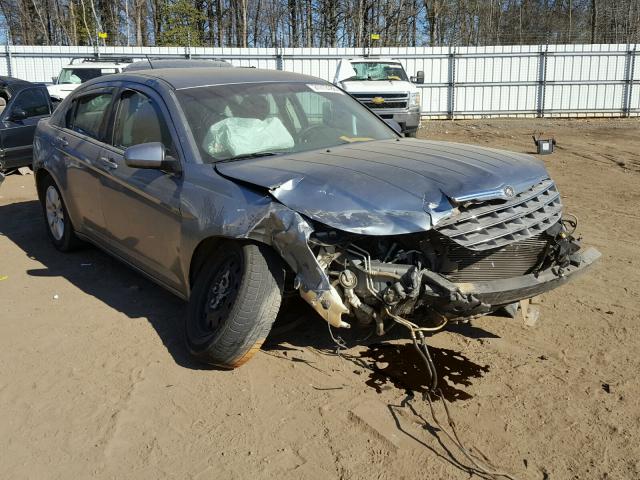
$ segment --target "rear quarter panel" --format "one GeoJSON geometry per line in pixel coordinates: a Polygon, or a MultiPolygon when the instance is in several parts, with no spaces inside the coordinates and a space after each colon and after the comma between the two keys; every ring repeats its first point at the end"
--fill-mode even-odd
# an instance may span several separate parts
{"type": "Polygon", "coordinates": [[[33,163],[34,177],[37,183],[44,169],[51,176],[58,186],[72,222],[75,226],[79,225],[79,218],[74,203],[67,198],[68,186],[67,168],[64,157],[56,145],[56,138],[61,134],[61,129],[52,124],[52,117],[43,119],[38,123],[34,137],[33,152],[33,163]]]}

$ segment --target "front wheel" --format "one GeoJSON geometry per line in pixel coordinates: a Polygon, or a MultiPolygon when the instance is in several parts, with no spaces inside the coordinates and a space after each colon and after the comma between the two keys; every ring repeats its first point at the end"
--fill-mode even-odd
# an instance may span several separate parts
{"type": "Polygon", "coordinates": [[[284,271],[280,259],[267,246],[248,243],[242,244],[230,241],[221,245],[216,252],[204,265],[197,274],[189,303],[188,313],[185,323],[185,340],[188,348],[193,355],[203,362],[226,368],[237,368],[246,362],[259,350],[276,318],[281,302],[284,279],[284,271]]]}

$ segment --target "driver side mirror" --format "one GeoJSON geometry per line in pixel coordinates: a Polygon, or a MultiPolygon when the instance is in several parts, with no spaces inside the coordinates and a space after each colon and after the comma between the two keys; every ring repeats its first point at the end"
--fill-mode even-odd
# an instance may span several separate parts
{"type": "Polygon", "coordinates": [[[165,146],[160,142],[152,142],[135,145],[127,148],[124,153],[124,159],[126,165],[133,168],[154,169],[158,169],[162,168],[165,161],[165,146]]]}
{"type": "Polygon", "coordinates": [[[160,142],[149,142],[128,147],[124,152],[124,160],[126,165],[133,168],[148,169],[155,169],[177,173],[181,171],[179,161],[170,156],[166,159],[165,152],[165,146],[160,142]]]}
{"type": "Polygon", "coordinates": [[[58,76],[52,76],[51,79],[52,77],[52,82],[53,84],[57,84],[58,78],[58,76]]]}
{"type": "Polygon", "coordinates": [[[424,84],[424,80],[425,76],[424,75],[424,71],[418,71],[415,77],[411,77],[411,82],[413,83],[420,84],[424,84]]]}
{"type": "Polygon", "coordinates": [[[14,121],[21,121],[27,118],[28,117],[27,112],[20,108],[13,108],[9,116],[9,120],[14,121]]]}

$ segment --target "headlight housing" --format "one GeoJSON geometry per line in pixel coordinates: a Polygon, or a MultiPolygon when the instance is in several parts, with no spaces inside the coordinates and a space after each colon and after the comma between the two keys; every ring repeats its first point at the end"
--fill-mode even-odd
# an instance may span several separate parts
{"type": "Polygon", "coordinates": [[[409,105],[411,107],[421,106],[421,99],[420,92],[415,92],[410,94],[410,98],[409,105]]]}

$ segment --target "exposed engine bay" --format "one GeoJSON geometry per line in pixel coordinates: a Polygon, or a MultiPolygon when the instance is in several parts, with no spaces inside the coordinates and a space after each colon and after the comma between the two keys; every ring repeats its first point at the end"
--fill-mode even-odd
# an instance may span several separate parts
{"type": "Polygon", "coordinates": [[[487,314],[507,305],[548,290],[564,282],[566,275],[591,263],[591,253],[585,257],[579,253],[580,245],[573,235],[578,222],[574,217],[561,218],[560,197],[552,182],[548,180],[510,201],[461,204],[454,216],[429,231],[392,236],[366,236],[343,232],[316,224],[308,244],[331,283],[331,298],[318,302],[302,293],[303,297],[331,324],[338,327],[349,327],[341,316],[353,317],[362,324],[376,323],[379,336],[385,333],[385,319],[397,316],[419,324],[440,324],[487,314]]]}
{"type": "MultiPolygon", "coordinates": [[[[388,306],[394,314],[418,321],[430,319],[435,315],[454,320],[488,313],[504,305],[488,304],[473,295],[461,293],[453,283],[470,279],[499,278],[536,273],[554,267],[558,274],[572,262],[572,255],[581,248],[569,233],[564,223],[559,222],[532,241],[517,248],[502,247],[475,255],[461,256],[459,247],[434,231],[384,238],[360,238],[334,231],[315,232],[310,241],[317,251],[319,263],[324,266],[333,285],[352,315],[365,324],[384,317],[383,310],[388,306]],[[509,256],[518,264],[510,268],[490,259],[509,256]],[[523,249],[524,261],[514,258],[523,249]]],[[[380,321],[378,333],[384,334],[380,321]]]]}

